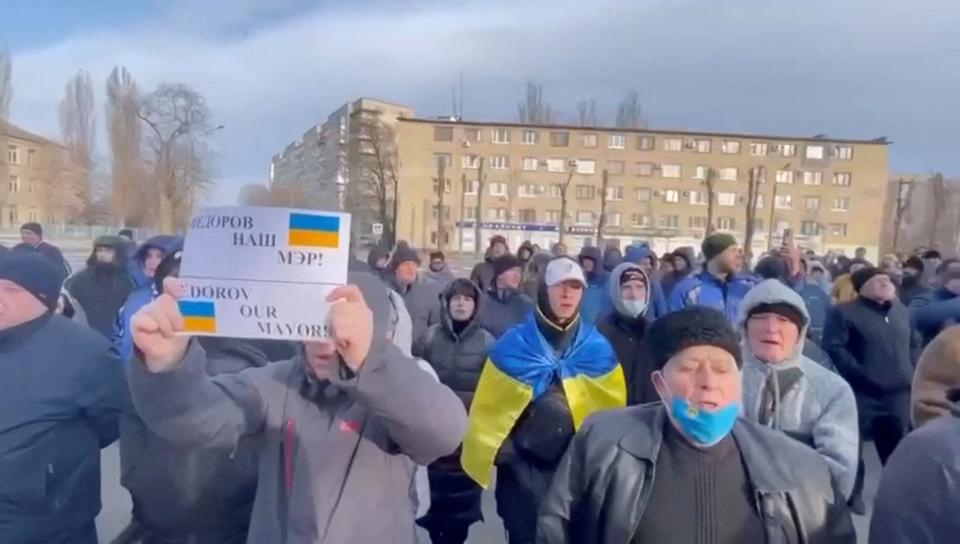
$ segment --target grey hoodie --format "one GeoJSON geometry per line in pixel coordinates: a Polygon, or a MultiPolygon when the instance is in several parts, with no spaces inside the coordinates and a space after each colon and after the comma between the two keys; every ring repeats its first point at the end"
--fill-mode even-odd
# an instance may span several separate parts
{"type": "Polygon", "coordinates": [[[761,422],[765,387],[772,387],[774,399],[772,420],[762,422],[812,446],[821,454],[845,496],[850,497],[857,471],[859,435],[856,404],[852,390],[844,379],[803,355],[803,341],[810,318],[803,301],[797,293],[776,279],[763,281],[751,289],[741,303],[739,323],[743,334],[743,417],[754,422],[761,422]],[[783,362],[772,364],[761,362],[751,353],[746,338],[746,319],[752,309],[760,304],[786,303],[795,308],[804,317],[805,324],[793,353],[783,362]]]}

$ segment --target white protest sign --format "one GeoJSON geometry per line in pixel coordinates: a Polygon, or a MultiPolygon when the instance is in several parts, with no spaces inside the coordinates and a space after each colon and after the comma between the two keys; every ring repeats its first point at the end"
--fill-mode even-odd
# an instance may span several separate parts
{"type": "Polygon", "coordinates": [[[202,208],[192,219],[185,241],[180,276],[190,277],[309,283],[345,284],[347,276],[350,235],[350,214],[279,208],[225,206],[202,208]]]}
{"type": "Polygon", "coordinates": [[[287,340],[315,340],[327,337],[327,316],[330,304],[326,300],[327,295],[334,289],[336,285],[314,284],[294,285],[268,282],[183,278],[185,297],[178,302],[184,318],[184,331],[190,335],[223,336],[242,338],[267,338],[287,340]]]}
{"type": "Polygon", "coordinates": [[[203,208],[192,219],[184,244],[180,274],[187,290],[179,304],[185,323],[185,334],[292,340],[307,340],[327,337],[326,322],[329,306],[325,298],[334,288],[347,282],[350,233],[350,214],[295,209],[223,206],[203,208]]]}

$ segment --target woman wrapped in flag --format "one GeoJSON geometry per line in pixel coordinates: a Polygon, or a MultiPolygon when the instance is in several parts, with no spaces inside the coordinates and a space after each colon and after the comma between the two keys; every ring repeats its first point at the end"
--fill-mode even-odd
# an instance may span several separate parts
{"type": "Polygon", "coordinates": [[[510,544],[534,542],[538,502],[547,490],[553,474],[571,438],[587,416],[597,411],[625,406],[626,395],[623,372],[609,343],[594,327],[580,318],[580,307],[586,283],[582,268],[570,257],[556,257],[548,263],[540,280],[536,308],[525,320],[504,334],[495,345],[481,375],[470,411],[467,436],[464,441],[461,460],[465,472],[484,488],[489,486],[493,464],[498,466],[496,493],[497,510],[504,523],[510,544]]]}

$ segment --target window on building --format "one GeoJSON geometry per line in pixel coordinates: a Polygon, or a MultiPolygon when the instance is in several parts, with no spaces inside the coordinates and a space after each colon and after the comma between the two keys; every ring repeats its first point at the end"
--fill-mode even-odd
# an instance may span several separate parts
{"type": "Polygon", "coordinates": [[[841,211],[845,212],[849,211],[851,198],[847,197],[837,197],[832,200],[831,211],[841,211]]]}
{"type": "Polygon", "coordinates": [[[651,189],[647,188],[638,188],[634,190],[634,198],[639,202],[649,202],[652,197],[652,193],[651,189]]]}
{"type": "Polygon", "coordinates": [[[491,196],[504,197],[508,195],[508,187],[506,183],[502,182],[493,182],[489,184],[489,195],[491,196]]]}
{"type": "Polygon", "coordinates": [[[8,220],[10,224],[15,224],[19,223],[18,211],[16,206],[11,206],[8,211],[8,220]]]}
{"type": "Polygon", "coordinates": [[[766,156],[768,152],[768,143],[764,142],[751,142],[750,145],[750,150],[751,156],[759,157],[760,156],[766,156]]]}
{"type": "Polygon", "coordinates": [[[664,198],[665,202],[670,203],[678,203],[680,198],[680,192],[677,190],[666,190],[664,193],[664,198]]]}
{"type": "Polygon", "coordinates": [[[724,140],[721,147],[721,152],[724,154],[740,154],[741,142],[737,140],[724,140]]]}
{"type": "MultiPolygon", "coordinates": [[[[36,149],[28,149],[27,152],[26,162],[27,166],[37,166],[36,159],[36,149]]],[[[33,216],[37,215],[36,212],[31,211],[29,215],[33,216]]]]}
{"type": "MultiPolygon", "coordinates": [[[[438,235],[437,231],[431,231],[431,244],[437,244],[438,235]]],[[[450,239],[449,232],[444,232],[442,238],[443,236],[443,242],[445,245],[449,243],[450,239]]]]}
{"type": "Polygon", "coordinates": [[[576,223],[583,225],[592,225],[594,222],[593,211],[577,211],[575,217],[576,223]]]}
{"type": "Polygon", "coordinates": [[[13,144],[8,147],[8,160],[7,158],[9,164],[20,164],[20,157],[19,148],[13,144]]]}
{"type": "Polygon", "coordinates": [[[507,217],[507,208],[492,207],[487,209],[487,219],[491,221],[506,221],[507,217]]]}
{"type": "Polygon", "coordinates": [[[467,169],[479,169],[480,157],[479,155],[469,154],[471,155],[461,155],[461,164],[462,168],[467,169]]]}
{"type": "Polygon", "coordinates": [[[738,181],[738,168],[734,167],[725,167],[720,169],[720,179],[726,181],[738,181]]]}
{"type": "Polygon", "coordinates": [[[613,201],[621,201],[623,198],[623,187],[619,186],[608,186],[606,193],[606,199],[613,201]]]}
{"type": "Polygon", "coordinates": [[[818,171],[803,171],[802,174],[803,180],[803,184],[809,186],[818,186],[822,185],[822,172],[818,171]]]}
{"type": "Polygon", "coordinates": [[[495,155],[491,157],[491,169],[498,170],[504,170],[509,169],[510,165],[509,156],[507,155],[495,155]]]}
{"type": "Polygon", "coordinates": [[[682,151],[683,147],[683,140],[680,138],[666,138],[663,140],[664,146],[664,150],[667,151],[677,152],[682,151]]]}
{"type": "Polygon", "coordinates": [[[606,225],[608,226],[617,227],[621,226],[621,214],[618,212],[608,212],[606,215],[606,225]]]}
{"type": "Polygon", "coordinates": [[[558,224],[560,221],[560,210],[547,210],[546,215],[546,219],[548,223],[553,224],[558,224]]]}
{"type": "Polygon", "coordinates": [[[818,160],[824,159],[824,146],[820,145],[807,145],[805,149],[805,155],[807,159],[818,160]]]}
{"type": "Polygon", "coordinates": [[[479,180],[465,180],[464,194],[469,195],[475,195],[478,193],[479,185],[479,180]]]}
{"type": "Polygon", "coordinates": [[[521,184],[517,186],[517,196],[523,198],[529,198],[537,196],[538,192],[538,186],[535,184],[521,184]]]}
{"type": "Polygon", "coordinates": [[[550,134],[550,145],[554,147],[568,147],[570,134],[566,131],[551,131],[550,134]]]}
{"type": "Polygon", "coordinates": [[[510,129],[501,128],[497,128],[492,130],[492,136],[491,141],[496,144],[506,144],[510,143],[511,139],[511,133],[510,129]]]}
{"type": "Polygon", "coordinates": [[[677,164],[662,164],[661,167],[661,174],[663,178],[669,178],[678,179],[682,177],[682,172],[681,165],[677,164]]]}
{"type": "Polygon", "coordinates": [[[576,162],[577,173],[590,175],[596,173],[596,164],[595,160],[589,159],[578,159],[576,162]]]}
{"type": "Polygon", "coordinates": [[[596,187],[589,185],[576,185],[576,198],[583,200],[593,200],[596,196],[596,187]]]}
{"type": "Polygon", "coordinates": [[[828,227],[830,236],[835,237],[847,237],[847,224],[843,223],[831,223],[828,227]]]}
{"type": "Polygon", "coordinates": [[[452,155],[448,153],[433,153],[433,166],[436,170],[442,163],[446,168],[452,167],[452,155]]]}
{"type": "Polygon", "coordinates": [[[808,211],[814,211],[819,210],[820,206],[820,196],[807,196],[803,198],[804,202],[804,209],[808,211]]]}
{"type": "MultiPolygon", "coordinates": [[[[443,206],[444,214],[444,219],[450,220],[450,208],[447,204],[443,206]]],[[[431,217],[435,220],[437,217],[437,212],[438,208],[436,204],[431,206],[431,217]]]]}
{"type": "Polygon", "coordinates": [[[11,175],[9,178],[9,193],[19,193],[21,185],[19,177],[15,175],[11,175]]]}
{"type": "Polygon", "coordinates": [[[777,195],[775,199],[775,208],[780,209],[792,209],[793,205],[793,196],[788,194],[784,195],[777,195]]]}
{"type": "Polygon", "coordinates": [[[700,165],[695,167],[695,171],[693,175],[693,179],[698,180],[705,180],[709,171],[709,166],[700,165]]]}
{"type": "Polygon", "coordinates": [[[735,206],[737,202],[737,194],[728,192],[720,192],[716,194],[717,198],[716,202],[720,206],[735,206]]]}
{"type": "Polygon", "coordinates": [[[700,229],[706,229],[707,225],[707,218],[703,216],[690,216],[688,222],[689,228],[700,229]]]}
{"type": "Polygon", "coordinates": [[[636,142],[636,149],[642,151],[651,151],[655,149],[655,137],[651,136],[638,136],[636,142]]]}
{"type": "Polygon", "coordinates": [[[593,148],[597,147],[598,143],[598,138],[597,134],[593,133],[584,133],[580,135],[580,143],[581,147],[589,148],[593,148]]]}
{"type": "Polygon", "coordinates": [[[645,214],[633,213],[630,217],[631,225],[638,227],[648,227],[652,225],[652,220],[650,216],[645,214]]]}
{"type": "Polygon", "coordinates": [[[717,222],[717,228],[720,230],[724,230],[731,231],[735,229],[735,218],[729,217],[718,217],[717,222]]]}
{"type": "Polygon", "coordinates": [[[813,221],[803,221],[801,224],[801,234],[808,236],[816,236],[820,234],[820,223],[813,221]]]}
{"type": "Polygon", "coordinates": [[[39,221],[39,213],[35,210],[30,210],[28,213],[28,221],[32,222],[36,222],[39,221]]]}
{"type": "Polygon", "coordinates": [[[526,157],[523,158],[522,167],[524,171],[537,171],[538,169],[539,162],[537,158],[526,157]]]}
{"type": "Polygon", "coordinates": [[[756,203],[756,208],[763,208],[764,206],[764,195],[760,194],[756,194],[756,200],[755,205],[756,203]]]}
{"type": "Polygon", "coordinates": [[[658,217],[658,226],[661,228],[679,228],[679,215],[662,215],[658,217]]]}
{"type": "Polygon", "coordinates": [[[434,141],[451,142],[453,141],[453,127],[439,127],[434,127],[434,141]]]}
{"type": "Polygon", "coordinates": [[[536,223],[536,209],[519,209],[518,212],[518,221],[526,223],[536,223]]]}
{"type": "Polygon", "coordinates": [[[835,149],[836,158],[839,160],[843,160],[848,161],[853,159],[853,147],[848,145],[838,145],[835,149]]]}
{"type": "Polygon", "coordinates": [[[636,168],[636,175],[642,177],[649,177],[653,176],[654,168],[654,164],[645,162],[639,162],[635,164],[636,168]]]}
{"type": "Polygon", "coordinates": [[[689,194],[689,203],[693,205],[708,205],[708,195],[707,191],[691,191],[689,194]]]}
{"type": "Polygon", "coordinates": [[[523,130],[523,144],[530,145],[534,145],[539,144],[540,140],[540,132],[536,130],[523,130]]]}
{"type": "MultiPolygon", "coordinates": [[[[449,178],[444,178],[444,192],[448,194],[452,192],[452,180],[449,178]]],[[[439,184],[436,178],[433,178],[432,189],[434,194],[437,194],[439,189],[439,184]]]]}
{"type": "Polygon", "coordinates": [[[838,186],[850,186],[852,183],[852,174],[847,172],[838,172],[833,174],[833,185],[838,186]]]}
{"type": "Polygon", "coordinates": [[[482,130],[473,128],[465,128],[464,130],[465,140],[471,143],[478,143],[482,142],[482,130]]]}
{"type": "Polygon", "coordinates": [[[776,170],[775,180],[777,184],[793,184],[794,180],[794,172],[791,170],[776,170]]]}
{"type": "Polygon", "coordinates": [[[551,184],[548,189],[548,196],[552,198],[562,198],[562,186],[558,184],[551,184]]]}
{"type": "Polygon", "coordinates": [[[624,172],[624,161],[617,161],[611,160],[607,162],[607,170],[610,175],[622,175],[624,172]]]}
{"type": "Polygon", "coordinates": [[[546,159],[547,172],[560,173],[565,171],[566,160],[562,159],[546,159]]]}
{"type": "Polygon", "coordinates": [[[712,145],[711,140],[707,139],[697,139],[694,143],[694,148],[697,153],[710,153],[712,145]]]}
{"type": "Polygon", "coordinates": [[[626,135],[617,133],[619,134],[610,134],[608,138],[608,149],[625,149],[626,145],[626,135]]]}

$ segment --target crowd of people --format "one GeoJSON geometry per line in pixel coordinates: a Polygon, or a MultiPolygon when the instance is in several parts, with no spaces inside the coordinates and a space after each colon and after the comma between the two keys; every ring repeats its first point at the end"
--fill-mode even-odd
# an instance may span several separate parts
{"type": "Polygon", "coordinates": [[[137,244],[129,230],[95,240],[85,268],[73,273],[58,249],[43,241],[41,225],[23,225],[23,243],[0,254],[0,364],[10,369],[0,391],[0,543],[97,543],[95,520],[100,508],[100,449],[119,440],[122,484],[133,498],[132,523],[115,542],[158,544],[212,543],[417,542],[419,525],[434,543],[466,543],[471,525],[482,520],[481,495],[494,481],[497,510],[510,544],[585,542],[857,542],[852,516],[865,514],[863,446],[872,441],[884,466],[871,522],[869,542],[952,542],[960,523],[952,513],[960,502],[960,317],[960,260],[943,258],[935,249],[884,257],[874,266],[859,249],[853,258],[802,251],[789,240],[751,265],[734,237],[721,232],[659,257],[649,246],[585,248],[572,257],[559,242],[546,251],[527,241],[513,254],[503,236],[492,237],[484,259],[464,278],[453,273],[442,252],[420,253],[402,241],[350,261],[347,284],[330,293],[330,339],[304,343],[183,335],[179,275],[183,238],[159,235],[137,244]]]}

